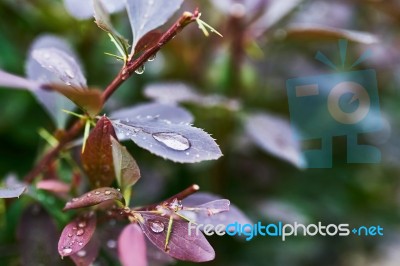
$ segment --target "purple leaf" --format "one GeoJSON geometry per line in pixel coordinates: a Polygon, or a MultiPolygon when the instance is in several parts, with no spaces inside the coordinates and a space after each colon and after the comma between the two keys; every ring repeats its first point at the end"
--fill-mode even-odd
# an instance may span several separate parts
{"type": "MultiPolygon", "coordinates": [[[[92,1],[70,0],[64,0],[64,4],[68,12],[73,16],[78,19],[88,19],[92,17],[93,15],[93,3],[92,1]]],[[[104,6],[107,11],[107,12],[112,13],[122,11],[125,6],[125,1],[123,0],[101,0],[101,2],[104,6]]]]}
{"type": "Polygon", "coordinates": [[[71,255],[76,253],[86,246],[86,245],[90,240],[96,228],[96,217],[93,211],[77,218],[65,226],[61,234],[58,244],[58,252],[62,257],[71,255]]]}
{"type": "MultiPolygon", "coordinates": [[[[34,204],[23,211],[18,228],[18,241],[20,252],[20,265],[28,266],[47,265],[66,265],[65,261],[62,261],[58,256],[54,255],[57,254],[57,227],[49,214],[39,205],[34,204]]],[[[6,254],[8,252],[2,252],[2,254],[6,254]]]]}
{"type": "Polygon", "coordinates": [[[80,208],[92,206],[99,204],[106,201],[115,200],[119,201],[123,203],[124,203],[124,199],[120,191],[116,189],[109,187],[103,187],[91,191],[84,194],[77,198],[73,198],[71,201],[67,202],[63,210],[67,210],[80,208]]]}
{"type": "Polygon", "coordinates": [[[304,168],[306,163],[301,151],[300,143],[297,140],[289,122],[279,117],[263,113],[255,114],[248,117],[245,124],[247,132],[256,144],[269,153],[277,157],[287,161],[299,168],[304,168]]]}
{"type": "Polygon", "coordinates": [[[97,187],[103,187],[111,185],[115,178],[115,174],[113,160],[112,147],[110,136],[117,138],[111,121],[107,117],[102,117],[97,123],[95,127],[91,132],[86,142],[86,147],[82,155],[82,164],[92,186],[97,187]]]}
{"type": "MultiPolygon", "coordinates": [[[[26,64],[26,74],[29,80],[35,81],[41,84],[45,84],[55,82],[62,82],[54,74],[41,66],[32,56],[32,51],[39,49],[51,48],[55,48],[63,52],[78,62],[77,58],[67,43],[61,38],[51,35],[42,35],[36,39],[30,47],[26,64]]],[[[41,90],[34,91],[34,93],[38,100],[45,108],[45,109],[53,119],[59,128],[64,128],[68,115],[61,109],[70,110],[75,109],[75,105],[70,100],[56,92],[41,90]]]]}
{"type": "Polygon", "coordinates": [[[0,187],[0,198],[19,198],[26,189],[28,187],[23,183],[17,180],[17,177],[13,174],[9,174],[9,175],[5,177],[5,187],[0,187]]]}
{"type": "Polygon", "coordinates": [[[184,0],[170,0],[166,1],[150,0],[129,0],[125,2],[134,38],[132,46],[132,55],[137,43],[145,34],[158,27],[164,24],[179,8],[184,0]]]}
{"type": "Polygon", "coordinates": [[[147,255],[149,265],[156,266],[161,266],[168,265],[176,263],[176,260],[163,251],[162,251],[155,246],[148,238],[145,239],[146,243],[147,255]]]}
{"type": "Polygon", "coordinates": [[[113,124],[119,133],[126,135],[139,146],[159,156],[176,162],[187,163],[193,163],[208,160],[214,160],[219,158],[222,154],[218,146],[212,138],[205,132],[201,129],[193,127],[187,124],[170,123],[169,121],[162,120],[152,117],[132,120],[128,122],[125,120],[112,120],[113,124]]]}
{"type": "Polygon", "coordinates": [[[61,181],[57,180],[41,180],[36,184],[36,188],[39,189],[50,191],[56,193],[65,193],[69,192],[70,188],[70,185],[61,181]]]}
{"type": "Polygon", "coordinates": [[[182,83],[155,83],[147,86],[144,92],[145,96],[158,102],[169,104],[173,104],[185,102],[188,103],[194,103],[202,106],[209,107],[220,106],[233,111],[240,109],[240,103],[236,100],[227,98],[216,94],[210,95],[203,95],[195,91],[194,89],[187,85],[182,83]]]}
{"type": "Polygon", "coordinates": [[[113,162],[115,171],[115,175],[118,183],[122,190],[128,189],[138,181],[140,177],[140,170],[136,162],[127,150],[126,147],[121,145],[118,141],[111,137],[112,148],[113,162]]]}
{"type": "Polygon", "coordinates": [[[72,86],[76,88],[87,88],[86,80],[81,70],[79,65],[74,58],[69,55],[65,52],[56,48],[40,48],[32,51],[32,57],[44,68],[56,75],[56,77],[67,85],[72,86]]]}
{"type": "Polygon", "coordinates": [[[76,266],[87,266],[92,265],[92,264],[96,259],[98,255],[100,247],[100,243],[96,235],[94,235],[86,246],[85,246],[80,250],[74,254],[73,253],[70,257],[74,262],[76,266]]]}
{"type": "Polygon", "coordinates": [[[212,260],[215,258],[215,252],[202,233],[188,235],[188,222],[181,220],[174,220],[170,237],[167,251],[164,250],[169,220],[169,217],[150,214],[142,214],[144,221],[139,224],[145,234],[154,245],[174,258],[180,260],[196,262],[204,262],[212,260]]]}
{"type": "Polygon", "coordinates": [[[211,224],[215,226],[219,224],[227,225],[232,223],[237,222],[241,224],[252,224],[251,220],[238,208],[232,204],[229,205],[229,210],[221,212],[211,216],[206,212],[198,212],[186,211],[185,208],[200,206],[206,206],[211,203],[214,204],[213,202],[221,200],[221,197],[210,193],[198,192],[193,194],[182,200],[182,203],[185,209],[179,212],[191,220],[199,224],[211,224]]]}
{"type": "Polygon", "coordinates": [[[136,224],[130,224],[126,226],[120,235],[118,241],[118,250],[120,261],[123,266],[147,266],[146,248],[146,244],[143,232],[140,227],[136,224]]]}
{"type": "Polygon", "coordinates": [[[157,118],[161,120],[166,120],[172,123],[192,123],[194,119],[191,113],[190,113],[185,109],[181,107],[177,106],[173,106],[165,104],[155,103],[148,103],[146,104],[140,104],[130,107],[118,110],[111,113],[110,117],[114,119],[132,119],[152,117],[157,118]]]}
{"type": "Polygon", "coordinates": [[[37,90],[40,86],[37,82],[26,79],[0,70],[0,86],[19,89],[27,89],[31,91],[33,91],[37,90]]]}

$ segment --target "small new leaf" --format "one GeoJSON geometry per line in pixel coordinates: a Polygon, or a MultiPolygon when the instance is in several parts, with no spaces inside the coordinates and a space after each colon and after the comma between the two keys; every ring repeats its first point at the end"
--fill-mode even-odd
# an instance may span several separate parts
{"type": "Polygon", "coordinates": [[[111,23],[109,15],[105,9],[105,8],[100,0],[95,0],[93,1],[94,9],[94,13],[95,21],[99,28],[103,30],[108,33],[112,41],[115,45],[124,61],[126,62],[128,55],[129,44],[127,40],[115,30],[111,23]]]}
{"type": "Polygon", "coordinates": [[[138,166],[134,158],[130,154],[125,147],[120,144],[116,139],[111,136],[112,150],[113,160],[115,173],[117,181],[122,190],[125,196],[125,190],[129,189],[139,180],[140,176],[140,171],[138,166]]]}
{"type": "Polygon", "coordinates": [[[102,203],[106,201],[115,200],[120,202],[123,204],[125,203],[124,199],[120,191],[116,189],[109,187],[103,187],[91,191],[84,194],[79,197],[75,198],[74,197],[71,201],[67,202],[63,210],[67,210],[88,207],[93,206],[102,203]]]}

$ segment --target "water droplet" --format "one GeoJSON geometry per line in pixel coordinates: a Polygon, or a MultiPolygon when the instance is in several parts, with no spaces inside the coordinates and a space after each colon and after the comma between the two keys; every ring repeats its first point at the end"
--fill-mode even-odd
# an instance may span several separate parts
{"type": "Polygon", "coordinates": [[[111,193],[112,192],[107,190],[103,193],[106,195],[110,195],[111,193]]]}
{"type": "Polygon", "coordinates": [[[148,220],[148,223],[151,229],[154,233],[159,233],[163,232],[165,227],[164,225],[165,224],[161,222],[156,220],[148,220]]]}
{"type": "Polygon", "coordinates": [[[196,154],[196,158],[199,158],[201,156],[198,154],[196,154]]]}
{"type": "Polygon", "coordinates": [[[77,255],[80,257],[82,257],[86,256],[86,251],[85,250],[81,250],[77,252],[77,255]]]}
{"type": "Polygon", "coordinates": [[[78,201],[78,198],[73,198],[72,201],[74,202],[78,201]]]}
{"type": "Polygon", "coordinates": [[[186,155],[189,156],[191,154],[188,152],[186,152],[186,155]]]}
{"type": "Polygon", "coordinates": [[[73,236],[70,232],[68,235],[68,237],[72,237],[73,236]]]}
{"type": "Polygon", "coordinates": [[[72,249],[70,248],[65,247],[67,248],[63,248],[62,253],[65,254],[70,254],[72,251],[72,249]]]}
{"type": "Polygon", "coordinates": [[[92,195],[93,194],[89,193],[88,192],[87,197],[91,197],[92,195]]]}
{"type": "Polygon", "coordinates": [[[82,221],[78,223],[78,225],[81,229],[82,228],[86,226],[86,221],[82,221]]]}
{"type": "Polygon", "coordinates": [[[78,244],[79,246],[83,246],[83,242],[79,242],[78,244]]]}
{"type": "Polygon", "coordinates": [[[101,192],[97,191],[96,190],[95,195],[99,195],[100,193],[101,192]]]}
{"type": "Polygon", "coordinates": [[[136,74],[140,74],[139,75],[144,73],[145,69],[145,65],[144,64],[140,66],[135,70],[135,71],[136,74]]]}
{"type": "Polygon", "coordinates": [[[149,57],[147,61],[151,62],[155,60],[156,58],[156,53],[154,54],[153,55],[149,57]]]}
{"type": "Polygon", "coordinates": [[[76,233],[77,236],[82,236],[83,235],[85,231],[83,229],[79,229],[76,233]]]}
{"type": "Polygon", "coordinates": [[[107,243],[107,247],[112,249],[115,248],[116,248],[117,244],[118,243],[114,240],[108,240],[107,243]]]}
{"type": "Polygon", "coordinates": [[[67,76],[72,79],[76,77],[75,76],[71,69],[65,69],[64,71],[67,76]]]}
{"type": "Polygon", "coordinates": [[[190,148],[190,144],[189,140],[185,137],[179,134],[175,133],[169,133],[165,132],[167,133],[154,133],[153,136],[154,139],[162,143],[166,146],[170,148],[178,151],[182,151],[186,150],[190,148]]]}

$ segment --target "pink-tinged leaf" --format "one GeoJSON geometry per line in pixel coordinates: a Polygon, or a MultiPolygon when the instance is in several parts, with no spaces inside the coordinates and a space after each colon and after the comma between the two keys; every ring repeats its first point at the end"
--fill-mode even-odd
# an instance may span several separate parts
{"type": "Polygon", "coordinates": [[[47,84],[41,87],[45,90],[52,90],[57,92],[63,95],[69,99],[77,105],[81,109],[88,114],[93,117],[98,114],[101,109],[102,109],[103,103],[100,91],[96,89],[84,90],[73,87],[67,85],[57,84],[47,84]]]}
{"type": "Polygon", "coordinates": [[[140,170],[136,162],[127,150],[125,146],[123,146],[115,139],[111,136],[112,148],[113,162],[117,181],[122,190],[128,189],[138,181],[140,177],[140,170]]]}
{"type": "Polygon", "coordinates": [[[31,91],[37,90],[40,86],[40,84],[36,82],[11,74],[4,71],[0,70],[0,86],[5,87],[20,89],[27,89],[31,91]]]}
{"type": "Polygon", "coordinates": [[[118,250],[120,261],[123,266],[147,266],[146,244],[143,232],[140,227],[136,224],[130,224],[126,226],[120,235],[118,241],[118,250]]]}
{"type": "Polygon", "coordinates": [[[77,218],[65,226],[61,234],[58,244],[58,252],[62,257],[71,255],[76,253],[86,246],[86,245],[91,239],[96,228],[96,217],[93,211],[77,218]]]}
{"type": "Polygon", "coordinates": [[[371,44],[378,43],[379,41],[378,37],[370,33],[366,32],[357,31],[337,28],[329,27],[321,25],[308,25],[294,25],[290,27],[286,30],[286,38],[295,40],[306,41],[320,41],[329,40],[346,39],[355,42],[366,44],[371,44]]]}
{"type": "Polygon", "coordinates": [[[74,254],[73,253],[70,257],[74,262],[76,266],[87,266],[92,265],[92,264],[98,256],[100,248],[100,242],[96,235],[96,233],[91,239],[87,245],[85,246],[80,250],[74,254]]]}
{"type": "Polygon", "coordinates": [[[156,45],[158,45],[157,44],[159,40],[162,35],[162,32],[155,30],[153,30],[144,35],[138,42],[135,49],[135,54],[142,52],[156,45]]]}
{"type": "Polygon", "coordinates": [[[55,193],[65,193],[69,192],[70,188],[70,185],[59,180],[41,180],[36,184],[36,188],[39,189],[46,190],[55,193]]]}
{"type": "Polygon", "coordinates": [[[300,143],[295,136],[295,132],[288,121],[279,117],[264,113],[258,113],[260,114],[255,114],[248,117],[245,123],[247,133],[257,145],[267,152],[290,163],[299,168],[305,168],[306,162],[303,155],[302,155],[300,143]]]}
{"type": "Polygon", "coordinates": [[[188,235],[188,222],[181,220],[174,220],[167,250],[165,252],[165,247],[167,232],[168,230],[169,218],[170,217],[150,214],[142,214],[144,221],[139,223],[140,226],[145,234],[152,243],[161,250],[173,257],[179,260],[198,262],[204,262],[212,260],[215,258],[215,253],[212,247],[202,233],[188,235]]]}
{"type": "Polygon", "coordinates": [[[152,266],[157,266],[172,265],[176,263],[176,260],[163,251],[162,251],[155,246],[148,238],[145,239],[146,243],[147,253],[148,264],[152,266]]]}
{"type": "Polygon", "coordinates": [[[90,134],[86,142],[86,147],[82,155],[82,161],[83,167],[93,187],[103,187],[110,186],[115,178],[115,174],[113,162],[112,147],[110,136],[117,138],[113,127],[109,119],[103,116],[97,123],[95,127],[90,134]]]}
{"type": "MultiPolygon", "coordinates": [[[[19,222],[17,234],[20,257],[19,265],[29,266],[46,265],[68,265],[66,262],[61,260],[59,256],[56,256],[57,252],[57,234],[58,234],[56,225],[49,214],[39,205],[34,204],[24,210],[19,222]]],[[[6,263],[1,265],[8,265],[6,263]]],[[[8,252],[2,253],[2,255],[8,252]]]]}
{"type": "Polygon", "coordinates": [[[93,206],[107,201],[116,200],[121,202],[124,203],[124,199],[120,191],[116,189],[109,187],[104,187],[96,189],[95,189],[80,196],[81,197],[74,198],[70,201],[65,204],[64,210],[67,210],[93,206]]]}
{"type": "MultiPolygon", "coordinates": [[[[230,203],[228,211],[224,211],[213,215],[207,215],[210,213],[204,212],[196,212],[184,210],[180,211],[181,214],[190,219],[190,220],[199,224],[212,224],[215,226],[219,224],[227,225],[233,223],[237,222],[241,224],[252,224],[251,220],[237,207],[230,203]]],[[[182,200],[182,202],[184,209],[193,206],[196,208],[196,206],[206,206],[209,204],[213,205],[217,201],[221,200],[220,196],[209,193],[201,192],[193,194],[182,200]]]]}

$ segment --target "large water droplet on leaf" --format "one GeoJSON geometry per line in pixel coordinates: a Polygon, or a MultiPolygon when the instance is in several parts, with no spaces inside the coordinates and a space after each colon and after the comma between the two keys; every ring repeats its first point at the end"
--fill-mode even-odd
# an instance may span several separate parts
{"type": "Polygon", "coordinates": [[[135,70],[135,71],[136,74],[140,74],[139,75],[144,73],[145,69],[145,65],[144,64],[140,66],[135,70]]]}
{"type": "Polygon", "coordinates": [[[159,233],[163,232],[165,227],[163,223],[160,221],[154,220],[148,220],[148,224],[149,224],[151,230],[155,233],[159,233]]]}
{"type": "Polygon", "coordinates": [[[170,148],[178,151],[182,151],[186,150],[190,148],[190,144],[189,140],[185,137],[181,135],[176,133],[171,133],[164,132],[160,133],[155,133],[153,134],[153,138],[159,142],[163,143],[166,146],[170,148]]]}

